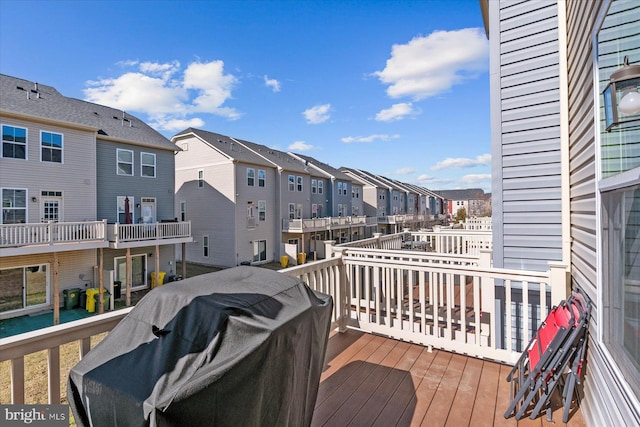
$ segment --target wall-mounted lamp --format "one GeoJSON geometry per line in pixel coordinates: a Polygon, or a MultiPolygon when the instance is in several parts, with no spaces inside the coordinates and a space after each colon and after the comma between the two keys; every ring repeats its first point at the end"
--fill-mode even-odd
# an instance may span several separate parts
{"type": "Polygon", "coordinates": [[[31,200],[31,201],[35,203],[35,201],[36,203],[38,199],[36,197],[32,197],[31,200]]]}
{"type": "Polygon", "coordinates": [[[141,206],[140,202],[139,204],[138,202],[136,205],[136,209],[137,207],[139,209],[141,206]]]}
{"type": "Polygon", "coordinates": [[[640,84],[640,64],[629,65],[629,58],[625,55],[623,66],[611,74],[610,82],[603,92],[605,112],[606,127],[606,131],[610,131],[615,126],[622,123],[638,120],[640,120],[640,93],[637,91],[640,84]]]}

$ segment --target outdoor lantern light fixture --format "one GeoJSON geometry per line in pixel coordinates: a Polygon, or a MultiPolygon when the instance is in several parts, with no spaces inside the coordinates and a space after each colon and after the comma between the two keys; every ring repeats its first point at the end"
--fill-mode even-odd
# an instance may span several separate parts
{"type": "Polygon", "coordinates": [[[611,74],[610,81],[603,93],[605,110],[606,130],[609,131],[615,126],[619,124],[631,121],[640,120],[640,94],[638,91],[640,84],[640,64],[629,65],[629,61],[628,56],[624,56],[624,66],[611,74]]]}

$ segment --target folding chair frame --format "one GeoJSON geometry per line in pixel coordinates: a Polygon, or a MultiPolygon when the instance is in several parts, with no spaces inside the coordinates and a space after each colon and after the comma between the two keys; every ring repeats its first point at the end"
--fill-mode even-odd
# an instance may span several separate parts
{"type": "Polygon", "coordinates": [[[534,420],[544,407],[547,412],[547,417],[551,422],[551,412],[550,401],[553,391],[559,386],[562,391],[561,396],[564,409],[563,414],[563,422],[567,422],[576,384],[580,384],[580,377],[586,349],[587,331],[591,308],[591,302],[581,290],[577,289],[567,299],[552,309],[507,377],[507,381],[511,383],[511,402],[504,415],[506,419],[513,415],[519,420],[533,403],[533,409],[529,417],[534,420]],[[564,373],[568,366],[570,370],[564,379],[564,373]],[[555,330],[551,339],[549,334],[555,330]]]}

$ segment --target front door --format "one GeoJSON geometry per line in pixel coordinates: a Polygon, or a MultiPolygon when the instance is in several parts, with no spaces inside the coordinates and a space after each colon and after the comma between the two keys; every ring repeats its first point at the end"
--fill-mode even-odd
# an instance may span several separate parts
{"type": "Polygon", "coordinates": [[[146,224],[156,223],[156,198],[141,198],[141,210],[142,222],[146,224]]]}

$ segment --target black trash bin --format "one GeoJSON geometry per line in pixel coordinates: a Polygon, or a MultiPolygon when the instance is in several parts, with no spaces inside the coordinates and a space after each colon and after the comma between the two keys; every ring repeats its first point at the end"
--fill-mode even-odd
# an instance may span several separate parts
{"type": "Polygon", "coordinates": [[[78,305],[80,288],[72,288],[63,290],[64,304],[64,308],[68,310],[74,308],[78,305]]]}
{"type": "Polygon", "coordinates": [[[80,290],[79,301],[79,307],[83,309],[86,309],[86,298],[87,298],[86,294],[86,290],[82,290],[81,292],[80,290]]]}
{"type": "Polygon", "coordinates": [[[114,299],[120,299],[121,297],[121,281],[114,281],[113,287],[114,295],[114,299]]]}

